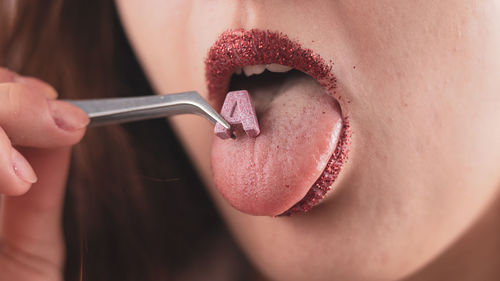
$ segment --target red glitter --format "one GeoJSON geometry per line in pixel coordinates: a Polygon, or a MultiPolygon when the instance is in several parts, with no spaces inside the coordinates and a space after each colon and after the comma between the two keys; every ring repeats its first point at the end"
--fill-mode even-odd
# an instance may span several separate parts
{"type": "MultiPolygon", "coordinates": [[[[291,40],[285,35],[281,33],[254,29],[249,30],[240,29],[223,32],[216,43],[210,48],[205,63],[206,79],[209,99],[214,101],[216,109],[220,109],[228,89],[231,76],[237,69],[245,66],[275,63],[288,66],[303,72],[316,80],[328,93],[339,101],[343,100],[337,95],[336,88],[337,80],[332,72],[333,62],[327,63],[310,49],[303,48],[300,44],[291,40]]],[[[296,213],[308,211],[323,199],[337,177],[347,157],[349,149],[351,132],[347,118],[344,118],[342,132],[336,148],[322,174],[302,199],[280,216],[288,216],[296,213]]]]}
{"type": "Polygon", "coordinates": [[[281,33],[254,29],[249,30],[240,29],[236,30],[230,30],[222,33],[217,41],[210,49],[207,57],[205,61],[205,70],[209,99],[213,100],[218,108],[220,109],[229,84],[230,79],[235,70],[244,66],[275,63],[288,66],[303,72],[316,80],[333,96],[335,97],[336,79],[332,72],[332,64],[327,64],[320,56],[316,54],[310,49],[302,48],[300,44],[291,40],[285,35],[281,33]]]}

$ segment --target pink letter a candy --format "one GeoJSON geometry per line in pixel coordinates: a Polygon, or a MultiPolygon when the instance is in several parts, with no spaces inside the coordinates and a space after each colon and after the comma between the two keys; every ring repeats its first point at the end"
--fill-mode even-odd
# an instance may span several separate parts
{"type": "Polygon", "coordinates": [[[215,134],[222,139],[226,139],[230,138],[236,126],[241,125],[243,129],[249,137],[257,137],[260,133],[260,129],[254,107],[249,93],[245,90],[238,91],[232,91],[227,94],[220,115],[231,125],[231,129],[224,128],[221,124],[217,123],[214,129],[215,134]]]}

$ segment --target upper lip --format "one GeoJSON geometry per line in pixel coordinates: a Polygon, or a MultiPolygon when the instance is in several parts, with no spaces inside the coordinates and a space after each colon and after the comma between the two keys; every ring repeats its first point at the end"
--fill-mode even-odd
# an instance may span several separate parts
{"type": "Polygon", "coordinates": [[[280,32],[273,32],[268,30],[250,29],[252,30],[237,29],[226,31],[220,35],[217,41],[211,46],[205,61],[205,73],[209,100],[215,104],[216,109],[220,109],[229,85],[230,78],[236,69],[249,65],[270,64],[274,63],[289,66],[303,72],[318,81],[326,90],[331,95],[335,97],[336,79],[332,72],[332,66],[328,64],[318,55],[310,49],[304,48],[297,42],[291,40],[284,34],[280,32]]]}

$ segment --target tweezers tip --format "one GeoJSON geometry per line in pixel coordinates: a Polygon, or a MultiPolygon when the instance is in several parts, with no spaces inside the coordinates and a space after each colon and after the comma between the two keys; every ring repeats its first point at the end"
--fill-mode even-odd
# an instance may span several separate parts
{"type": "Polygon", "coordinates": [[[229,123],[225,120],[219,115],[216,121],[216,123],[217,123],[221,124],[224,128],[229,129],[230,129],[230,127],[229,123]]]}
{"type": "Polygon", "coordinates": [[[197,102],[195,103],[197,108],[202,111],[204,116],[215,125],[218,123],[222,125],[225,129],[230,129],[230,125],[213,107],[196,92],[194,92],[196,97],[197,102]]]}

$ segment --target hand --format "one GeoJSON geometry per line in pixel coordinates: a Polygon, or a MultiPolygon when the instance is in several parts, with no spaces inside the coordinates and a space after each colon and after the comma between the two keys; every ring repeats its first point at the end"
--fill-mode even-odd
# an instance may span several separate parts
{"type": "Polygon", "coordinates": [[[70,157],[70,146],[79,142],[89,121],[85,113],[79,109],[67,103],[56,100],[57,92],[47,84],[35,78],[23,77],[0,67],[0,195],[2,196],[0,204],[0,280],[62,280],[65,253],[62,226],[62,208],[70,157]]]}

